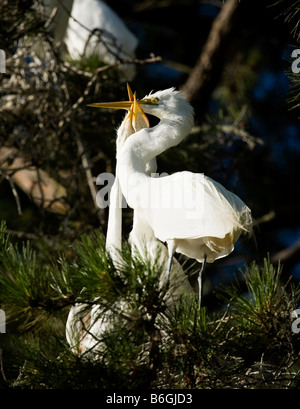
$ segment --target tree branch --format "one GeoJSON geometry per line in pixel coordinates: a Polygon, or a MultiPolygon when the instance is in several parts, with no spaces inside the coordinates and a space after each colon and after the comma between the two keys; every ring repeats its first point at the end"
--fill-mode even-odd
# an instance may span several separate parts
{"type": "Polygon", "coordinates": [[[279,251],[272,256],[271,257],[271,262],[274,264],[279,262],[285,262],[292,261],[292,259],[296,258],[300,259],[300,239],[294,243],[290,246],[279,251]]]}
{"type": "Polygon", "coordinates": [[[181,89],[187,100],[192,103],[196,101],[201,105],[206,101],[213,88],[213,72],[217,71],[221,72],[223,64],[219,61],[224,58],[224,46],[227,41],[228,37],[232,30],[234,18],[236,17],[238,9],[239,0],[227,0],[213,23],[206,43],[198,59],[194,68],[186,82],[181,89]]]}
{"type": "Polygon", "coordinates": [[[18,194],[14,186],[14,184],[18,185],[32,200],[37,205],[48,211],[59,214],[64,215],[69,211],[69,206],[66,201],[67,193],[65,187],[48,175],[46,171],[42,170],[28,162],[16,148],[6,147],[0,147],[0,172],[8,179],[14,196],[16,201],[19,214],[22,214],[21,207],[18,194]]]}

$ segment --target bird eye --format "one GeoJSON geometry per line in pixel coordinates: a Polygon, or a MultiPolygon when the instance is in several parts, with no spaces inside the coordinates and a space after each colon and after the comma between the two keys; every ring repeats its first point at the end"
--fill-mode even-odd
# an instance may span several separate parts
{"type": "Polygon", "coordinates": [[[137,101],[141,104],[155,105],[158,104],[159,100],[159,98],[157,97],[153,97],[151,98],[147,98],[137,101]]]}

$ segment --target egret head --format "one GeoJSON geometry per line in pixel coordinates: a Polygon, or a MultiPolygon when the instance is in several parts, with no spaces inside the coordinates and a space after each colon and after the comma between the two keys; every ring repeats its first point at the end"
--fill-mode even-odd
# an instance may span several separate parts
{"type": "Polygon", "coordinates": [[[178,119],[178,114],[184,119],[193,122],[193,118],[194,112],[192,107],[184,98],[182,93],[174,88],[169,88],[167,89],[158,91],[154,93],[151,93],[143,98],[144,99],[138,101],[145,113],[156,116],[161,119],[166,118],[171,118],[174,114],[178,119]]]}
{"type": "Polygon", "coordinates": [[[144,128],[149,128],[149,121],[145,114],[146,113],[157,117],[160,119],[167,118],[171,119],[173,118],[180,119],[190,126],[193,124],[193,119],[194,111],[190,104],[186,101],[181,93],[173,88],[163,90],[152,93],[139,100],[136,99],[136,93],[133,94],[128,84],[127,85],[129,101],[110,102],[102,103],[97,103],[89,105],[90,106],[95,107],[117,109],[122,109],[129,110],[118,132],[119,135],[122,131],[122,139],[123,141],[130,135],[144,128]]]}

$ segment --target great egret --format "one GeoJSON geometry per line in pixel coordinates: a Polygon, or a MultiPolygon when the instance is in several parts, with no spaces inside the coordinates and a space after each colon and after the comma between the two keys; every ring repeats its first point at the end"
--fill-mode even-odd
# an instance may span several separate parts
{"type": "MultiPolygon", "coordinates": [[[[74,60],[94,54],[98,56],[105,64],[115,64],[121,59],[134,59],[138,41],[137,37],[130,31],[118,15],[104,2],[100,0],[43,0],[46,14],[48,17],[56,8],[56,14],[49,28],[54,34],[54,39],[59,44],[63,42],[66,46],[69,54],[74,60]]],[[[131,81],[135,74],[135,68],[133,64],[122,64],[120,71],[127,81],[131,81]]]]}
{"type": "MultiPolygon", "coordinates": [[[[115,64],[118,60],[118,58],[122,59],[135,58],[135,53],[138,43],[138,39],[126,26],[117,14],[106,4],[100,0],[74,0],[71,16],[69,20],[64,40],[70,55],[73,59],[94,54],[98,55],[105,64],[115,64]],[[98,41],[100,36],[102,41],[98,41]],[[90,34],[95,31],[94,35],[90,34]]],[[[123,65],[121,68],[126,80],[131,81],[135,74],[135,70],[134,65],[123,65]]]]}
{"type": "MultiPolygon", "coordinates": [[[[122,247],[122,193],[118,176],[118,164],[116,167],[116,173],[114,183],[111,189],[107,231],[106,238],[106,249],[111,256],[116,268],[121,265],[120,254],[122,247]]],[[[117,155],[128,137],[137,131],[145,127],[149,127],[149,123],[148,119],[142,110],[140,109],[133,111],[133,105],[134,99],[132,91],[127,83],[128,98],[132,103],[120,126],[117,131],[116,148],[117,155]]],[[[156,160],[155,158],[151,161],[150,168],[147,164],[145,168],[148,166],[150,172],[156,172],[156,160]]]]}
{"type": "MultiPolygon", "coordinates": [[[[170,88],[147,96],[141,100],[137,101],[134,95],[134,111],[138,105],[143,108],[144,112],[158,117],[160,121],[156,126],[146,129],[142,129],[127,138],[122,147],[117,153],[118,173],[121,189],[129,206],[139,213],[139,218],[147,229],[152,230],[152,234],[159,240],[167,243],[168,251],[168,266],[166,272],[166,280],[168,280],[175,251],[181,253],[202,263],[198,279],[199,285],[199,309],[201,304],[202,274],[206,262],[212,263],[217,259],[227,256],[233,251],[235,243],[242,233],[251,233],[253,222],[250,210],[240,198],[212,179],[202,174],[185,171],[161,178],[151,178],[145,169],[145,164],[169,148],[177,145],[187,136],[193,125],[193,109],[190,104],[186,102],[180,92],[170,88]]],[[[128,109],[132,106],[132,101],[96,103],[90,106],[103,108],[128,109]]]]}
{"type": "MultiPolygon", "coordinates": [[[[70,309],[66,325],[66,338],[73,351],[78,354],[97,354],[101,348],[101,342],[106,330],[113,327],[115,315],[108,311],[103,313],[97,303],[90,309],[85,303],[77,303],[70,309]]],[[[121,255],[122,245],[122,193],[119,180],[118,163],[117,163],[115,180],[110,192],[110,202],[106,240],[106,249],[110,255],[114,264],[117,269],[121,267],[122,263],[121,255]]],[[[156,239],[150,226],[144,222],[139,210],[135,209],[133,217],[133,225],[129,240],[131,245],[133,255],[138,255],[146,257],[162,266],[167,260],[167,249],[160,241],[156,239]]],[[[142,129],[149,127],[149,121],[141,108],[136,102],[133,94],[128,84],[128,93],[129,99],[132,103],[126,115],[117,132],[116,148],[117,156],[129,136],[142,129]]],[[[170,309],[181,294],[192,293],[192,289],[179,263],[175,259],[169,276],[172,285],[166,295],[166,304],[170,309]]],[[[138,312],[131,311],[126,303],[121,302],[114,308],[122,311],[123,316],[134,318],[138,315],[138,312]]],[[[145,172],[150,175],[157,171],[156,158],[152,158],[150,162],[144,164],[145,172]]]]}
{"type": "MultiPolygon", "coordinates": [[[[133,254],[137,253],[143,257],[149,257],[150,261],[157,262],[162,265],[166,262],[167,254],[166,247],[156,238],[152,229],[144,220],[139,208],[135,208],[133,215],[133,226],[129,236],[129,240],[133,254]]],[[[115,181],[112,187],[110,197],[110,203],[106,241],[106,248],[113,260],[116,267],[121,264],[120,255],[122,236],[121,226],[122,212],[121,206],[122,200],[122,190],[120,184],[119,165],[117,160],[115,181]]],[[[140,130],[149,128],[149,121],[141,107],[137,102],[135,94],[133,94],[128,84],[127,85],[128,94],[131,105],[122,123],[117,132],[116,150],[117,156],[122,149],[127,139],[140,130]]],[[[173,265],[169,270],[173,272],[171,279],[173,285],[171,286],[170,291],[167,295],[167,305],[171,306],[176,298],[183,293],[191,292],[192,289],[179,263],[175,259],[173,265]]],[[[143,164],[143,168],[146,174],[150,177],[156,172],[157,168],[156,158],[154,156],[150,161],[143,164]]]]}

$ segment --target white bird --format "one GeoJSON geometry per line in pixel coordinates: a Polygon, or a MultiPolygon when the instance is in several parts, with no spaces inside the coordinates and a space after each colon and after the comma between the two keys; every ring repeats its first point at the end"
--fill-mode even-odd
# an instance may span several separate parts
{"type": "MultiPolygon", "coordinates": [[[[158,117],[160,121],[156,126],[146,129],[142,129],[127,138],[122,147],[117,153],[118,175],[122,191],[129,206],[138,212],[138,217],[146,231],[151,231],[153,236],[162,242],[166,242],[168,249],[168,266],[166,270],[166,282],[169,277],[175,251],[203,263],[198,278],[199,288],[199,309],[201,304],[202,280],[202,273],[206,262],[212,263],[217,259],[227,256],[234,250],[234,245],[242,233],[251,233],[253,222],[250,210],[241,199],[218,183],[203,174],[185,171],[161,178],[151,178],[145,169],[145,165],[169,148],[177,145],[187,136],[193,125],[194,115],[191,105],[185,101],[181,93],[170,88],[147,96],[141,100],[137,101],[134,95],[134,111],[137,105],[142,107],[144,112],[158,117]]],[[[90,106],[103,108],[128,109],[133,105],[131,100],[121,102],[95,103],[90,106]]]]}
{"type": "MultiPolygon", "coordinates": [[[[59,44],[64,43],[71,58],[75,60],[92,55],[98,56],[100,60],[106,64],[113,65],[117,64],[119,60],[136,59],[135,51],[138,44],[138,39],[127,27],[118,15],[104,2],[100,0],[43,0],[46,16],[50,17],[54,10],[57,10],[49,28],[53,32],[55,42],[59,44]]],[[[123,64],[119,67],[119,72],[127,81],[131,81],[135,74],[135,68],[133,64],[123,64]]]]}
{"type": "MultiPolygon", "coordinates": [[[[119,59],[134,59],[138,41],[137,37],[131,32],[117,14],[106,4],[100,0],[74,0],[71,16],[69,20],[64,40],[70,55],[73,59],[77,59],[83,56],[88,56],[92,54],[98,55],[103,62],[107,64],[116,64],[119,59]],[[91,35],[94,30],[95,34],[91,35]]],[[[127,80],[131,81],[135,74],[135,70],[134,65],[126,64],[121,67],[121,71],[127,80]]]]}
{"type": "MultiPolygon", "coordinates": [[[[156,238],[152,229],[144,220],[142,215],[139,209],[134,209],[133,218],[133,226],[129,236],[129,240],[132,250],[133,255],[138,255],[144,258],[148,257],[151,261],[162,265],[166,263],[167,253],[166,247],[156,238]]],[[[117,159],[116,174],[115,181],[112,187],[110,197],[110,204],[107,233],[106,238],[106,248],[111,256],[116,268],[121,265],[122,233],[122,211],[121,207],[122,201],[122,190],[120,184],[119,165],[117,159]]],[[[116,144],[117,158],[127,139],[140,130],[145,128],[149,128],[149,121],[142,109],[138,103],[129,86],[127,85],[129,100],[132,103],[122,123],[117,132],[117,139],[116,144]]],[[[172,285],[166,296],[167,305],[171,307],[177,298],[184,293],[192,292],[192,289],[179,263],[174,259],[170,277],[172,285]]],[[[143,169],[149,177],[155,177],[157,168],[156,157],[143,164],[143,169]]]]}
{"type": "Polygon", "coordinates": [[[102,340],[99,336],[103,335],[109,324],[107,314],[103,314],[100,321],[98,315],[99,311],[99,307],[96,303],[91,309],[86,303],[77,303],[70,308],[66,324],[66,339],[72,350],[75,354],[89,356],[89,352],[93,355],[96,348],[102,340]]]}
{"type": "MultiPolygon", "coordinates": [[[[110,255],[116,268],[120,267],[122,261],[120,257],[120,253],[122,249],[122,193],[118,176],[118,164],[116,170],[115,180],[110,192],[110,199],[108,221],[106,240],[106,249],[110,255]]],[[[133,103],[134,99],[133,94],[128,84],[127,83],[128,98],[132,103],[120,126],[117,131],[116,148],[117,155],[128,137],[137,131],[145,127],[149,127],[149,123],[148,119],[141,109],[137,111],[133,112],[133,103]]],[[[151,163],[151,169],[148,169],[152,172],[156,172],[156,158],[151,163]]],[[[145,165],[145,169],[149,167],[149,165],[145,165]]]]}
{"type": "MultiPolygon", "coordinates": [[[[81,303],[77,303],[70,309],[66,325],[66,338],[74,353],[88,356],[97,354],[101,349],[103,338],[105,331],[113,327],[115,316],[110,311],[102,312],[100,307],[96,304],[90,309],[88,305],[81,303]]],[[[134,256],[148,257],[153,262],[163,266],[167,261],[167,249],[160,241],[155,238],[153,231],[143,220],[138,209],[134,210],[133,221],[133,226],[129,239],[134,256]]],[[[110,193],[110,202],[106,240],[106,249],[110,255],[114,264],[117,269],[122,266],[121,252],[122,248],[122,193],[118,173],[118,164],[117,162],[116,177],[110,193]]],[[[129,136],[142,129],[149,127],[149,121],[140,106],[135,102],[135,98],[129,86],[128,88],[129,99],[132,103],[117,133],[116,149],[118,154],[129,136]]],[[[170,309],[182,294],[192,293],[192,289],[179,263],[175,259],[170,274],[171,286],[166,295],[166,304],[170,309]]],[[[127,304],[122,302],[114,308],[122,312],[123,316],[134,319],[138,316],[138,312],[130,311],[127,304]]],[[[150,175],[157,171],[156,158],[152,158],[150,162],[144,164],[145,172],[150,175]]]]}
{"type": "Polygon", "coordinates": [[[139,319],[140,315],[139,311],[129,310],[127,303],[123,301],[115,303],[110,310],[105,311],[97,304],[97,300],[95,298],[93,307],[85,303],[77,303],[73,306],[71,308],[68,315],[66,326],[66,339],[74,354],[89,358],[96,359],[103,350],[103,341],[105,340],[106,334],[118,324],[121,317],[129,322],[139,319]]]}

